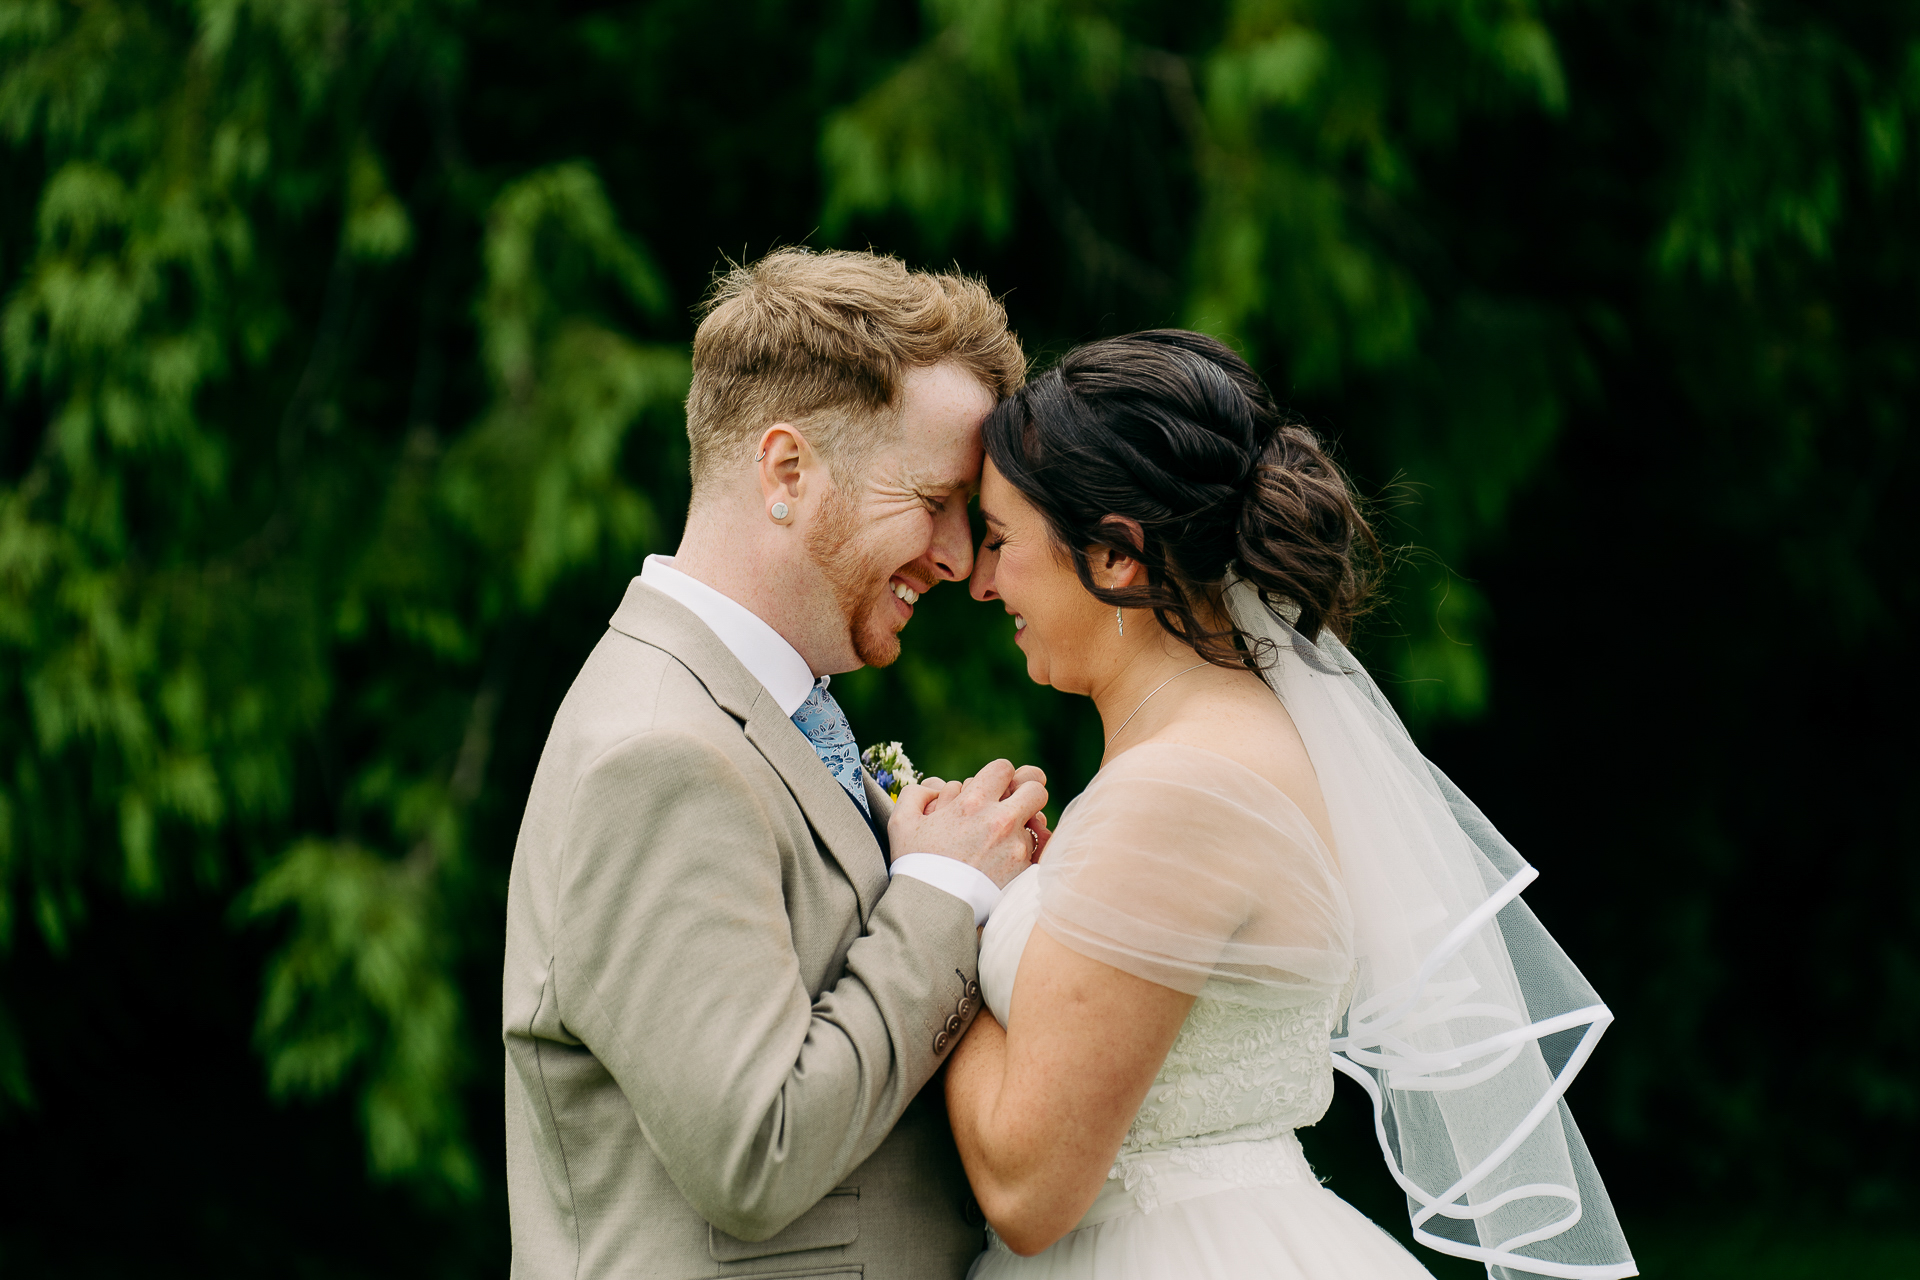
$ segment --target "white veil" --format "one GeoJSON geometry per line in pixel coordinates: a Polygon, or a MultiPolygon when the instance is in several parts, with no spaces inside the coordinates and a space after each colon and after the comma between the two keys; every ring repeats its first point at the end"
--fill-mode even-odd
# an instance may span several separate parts
{"type": "Polygon", "coordinates": [[[1341,873],[1353,910],[1357,981],[1352,1004],[1332,1043],[1333,1066],[1359,1083],[1372,1099],[1376,1132],[1389,1168],[1407,1195],[1415,1239],[1437,1251],[1483,1262],[1494,1280],[1539,1276],[1608,1280],[1637,1274],[1628,1246],[1563,1094],[1613,1016],[1518,895],[1538,875],[1455,785],[1423,757],[1369,675],[1330,632],[1310,643],[1245,580],[1230,580],[1225,599],[1236,626],[1271,663],[1265,674],[1302,735],[1328,807],[1341,873]]]}

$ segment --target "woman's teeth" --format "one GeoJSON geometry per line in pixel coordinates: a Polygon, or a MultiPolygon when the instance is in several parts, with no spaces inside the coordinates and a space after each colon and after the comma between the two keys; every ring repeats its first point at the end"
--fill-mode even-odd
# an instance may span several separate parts
{"type": "Polygon", "coordinates": [[[1016,632],[1022,630],[1027,624],[1023,616],[1016,614],[1014,619],[1016,632]]]}
{"type": "Polygon", "coordinates": [[[896,581],[892,583],[893,594],[910,605],[915,604],[919,598],[919,593],[903,582],[896,581]]]}

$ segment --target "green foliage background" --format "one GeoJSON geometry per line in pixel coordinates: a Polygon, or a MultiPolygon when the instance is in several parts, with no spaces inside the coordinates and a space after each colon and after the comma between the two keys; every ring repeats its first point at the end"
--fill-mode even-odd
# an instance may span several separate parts
{"type": "MultiPolygon", "coordinates": [[[[1831,1274],[1844,1240],[1878,1273],[1912,1265],[1920,1080],[1920,888],[1911,792],[1912,475],[1920,391],[1920,11],[1898,3],[1654,3],[1649,0],[969,0],[507,5],[468,0],[0,0],[0,1145],[0,1264],[11,1272],[492,1273],[505,1263],[496,1009],[502,899],[518,812],[554,706],[644,553],[674,546],[687,491],[680,419],[693,307],[715,266],[787,242],[875,247],[987,276],[1037,358],[1101,334],[1179,323],[1226,336],[1342,451],[1400,550],[1363,645],[1418,734],[1546,873],[1531,898],[1621,1015],[1574,1098],[1652,1274],[1831,1274]],[[119,1205],[124,1239],[87,1231],[100,1204],[119,1205]]],[[[998,615],[933,592],[897,666],[843,681],[856,728],[951,774],[998,753],[1043,762],[1067,797],[1098,758],[1089,709],[1027,683],[998,615]]],[[[1313,1139],[1338,1188],[1393,1226],[1364,1123],[1346,1098],[1313,1139]]]]}

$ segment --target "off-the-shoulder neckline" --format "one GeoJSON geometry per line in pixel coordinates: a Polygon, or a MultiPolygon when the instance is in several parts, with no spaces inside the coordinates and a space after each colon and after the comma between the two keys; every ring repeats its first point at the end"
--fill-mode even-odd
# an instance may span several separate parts
{"type": "Polygon", "coordinates": [[[1128,748],[1103,766],[1088,783],[1087,791],[1117,765],[1128,757],[1147,749],[1202,754],[1231,765],[1237,771],[1255,780],[1281,798],[1312,826],[1311,821],[1296,800],[1282,788],[1265,776],[1242,762],[1215,750],[1184,743],[1149,741],[1128,748]]]}
{"type": "Polygon", "coordinates": [[[1064,830],[1069,811],[1079,804],[1119,762],[1136,753],[1151,748],[1167,751],[1200,754],[1226,763],[1239,773],[1254,780],[1267,791],[1276,796],[1321,845],[1330,849],[1326,838],[1294,798],[1271,780],[1243,763],[1214,750],[1182,743],[1148,741],[1129,748],[1103,767],[1080,793],[1071,800],[1061,814],[1061,826],[1064,830]]]}
{"type": "Polygon", "coordinates": [[[1243,762],[1215,750],[1186,743],[1149,740],[1130,747],[1112,759],[1096,773],[1097,777],[1110,771],[1122,761],[1139,752],[1151,749],[1163,751],[1192,752],[1206,755],[1225,761],[1276,790],[1281,790],[1278,786],[1243,762]]]}

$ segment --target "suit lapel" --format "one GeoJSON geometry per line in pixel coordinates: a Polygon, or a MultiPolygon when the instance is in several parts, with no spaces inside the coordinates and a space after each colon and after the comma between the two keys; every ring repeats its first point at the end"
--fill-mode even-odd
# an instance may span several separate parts
{"type": "MultiPolygon", "coordinates": [[[[844,789],[826,767],[805,735],[780,709],[771,696],[699,618],[675,600],[635,579],[610,623],[615,630],[669,653],[699,679],[720,706],[743,724],[746,737],[778,773],[801,808],[820,843],[824,844],[855,890],[862,920],[868,919],[887,883],[883,847],[844,789]]],[[[870,803],[876,787],[867,780],[870,803]]]]}
{"type": "Polygon", "coordinates": [[[846,791],[827,769],[807,738],[764,692],[745,726],[746,736],[779,773],[805,813],[811,827],[841,867],[856,891],[863,921],[872,911],[886,882],[885,862],[871,829],[846,791]]]}

